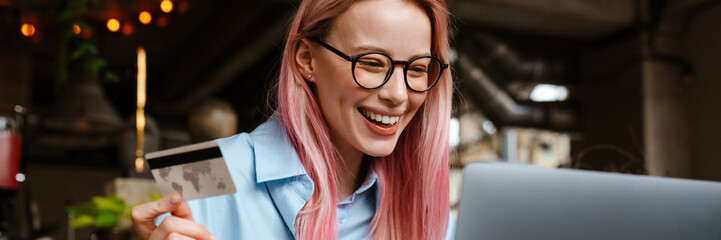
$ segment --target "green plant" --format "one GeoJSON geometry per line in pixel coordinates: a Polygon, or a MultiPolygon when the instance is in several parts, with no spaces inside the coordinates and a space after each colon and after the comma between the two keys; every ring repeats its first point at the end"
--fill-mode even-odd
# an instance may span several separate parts
{"type": "Polygon", "coordinates": [[[73,216],[73,220],[69,223],[72,228],[81,228],[90,226],[94,226],[98,228],[111,228],[117,225],[120,217],[126,210],[126,203],[122,198],[115,196],[107,197],[95,196],[88,202],[83,202],[76,205],[66,207],[66,211],[69,215],[73,216]]]}
{"type": "Polygon", "coordinates": [[[68,83],[68,68],[70,63],[77,61],[83,57],[87,58],[87,62],[82,63],[87,70],[91,71],[93,75],[111,82],[119,82],[119,77],[110,70],[108,62],[100,55],[98,50],[93,41],[83,38],[75,32],[74,27],[76,27],[81,31],[94,31],[93,26],[87,21],[91,21],[90,16],[91,10],[90,5],[99,8],[104,6],[100,0],[69,0],[63,7],[57,17],[57,23],[60,30],[60,43],[58,49],[58,66],[56,84],[56,90],[68,83]]]}
{"type": "MultiPolygon", "coordinates": [[[[66,207],[65,211],[74,218],[70,223],[70,227],[75,228],[82,228],[92,226],[105,229],[116,227],[120,221],[120,217],[123,216],[127,219],[131,219],[130,213],[132,208],[142,203],[136,203],[129,207],[127,207],[125,200],[115,195],[111,196],[112,197],[93,196],[89,202],[84,202],[71,206],[66,207]]],[[[151,194],[150,197],[151,201],[155,201],[162,198],[162,195],[156,194],[151,194]]]]}

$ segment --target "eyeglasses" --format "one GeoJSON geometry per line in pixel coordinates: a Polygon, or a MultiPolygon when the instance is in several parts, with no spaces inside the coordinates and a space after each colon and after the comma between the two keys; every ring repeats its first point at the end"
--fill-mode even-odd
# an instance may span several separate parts
{"type": "Polygon", "coordinates": [[[311,38],[322,46],[346,60],[352,62],[352,72],[355,82],[361,87],[365,89],[376,89],[381,87],[389,80],[392,75],[394,70],[394,66],[400,64],[404,65],[404,78],[406,86],[413,91],[418,92],[424,92],[430,90],[438,81],[444,69],[448,68],[448,64],[443,63],[437,58],[430,56],[423,56],[415,57],[407,61],[396,61],[386,54],[378,52],[368,52],[353,56],[349,56],[317,38],[311,38]]]}

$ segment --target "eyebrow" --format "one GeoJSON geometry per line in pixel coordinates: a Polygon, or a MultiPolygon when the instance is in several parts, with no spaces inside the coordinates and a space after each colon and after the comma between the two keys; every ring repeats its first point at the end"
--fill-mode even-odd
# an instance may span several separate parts
{"type": "MultiPolygon", "coordinates": [[[[356,56],[363,53],[371,51],[372,52],[380,52],[385,54],[389,56],[392,56],[387,50],[380,48],[368,45],[361,45],[359,46],[353,47],[352,50],[353,54],[350,54],[350,56],[356,56]]],[[[426,52],[426,53],[412,55],[409,59],[412,59],[417,57],[426,56],[431,56],[431,54],[426,52]]]]}

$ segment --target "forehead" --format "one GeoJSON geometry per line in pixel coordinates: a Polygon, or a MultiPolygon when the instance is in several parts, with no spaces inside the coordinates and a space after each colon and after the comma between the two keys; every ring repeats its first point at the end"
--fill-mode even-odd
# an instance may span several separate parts
{"type": "MultiPolygon", "coordinates": [[[[327,36],[329,41],[344,51],[351,51],[360,46],[369,46],[384,50],[390,54],[393,58],[404,59],[419,55],[429,55],[431,46],[431,25],[428,16],[418,5],[407,1],[399,0],[364,0],[352,4],[349,9],[338,17],[327,36]]],[[[354,52],[347,52],[348,55],[354,52]]]]}

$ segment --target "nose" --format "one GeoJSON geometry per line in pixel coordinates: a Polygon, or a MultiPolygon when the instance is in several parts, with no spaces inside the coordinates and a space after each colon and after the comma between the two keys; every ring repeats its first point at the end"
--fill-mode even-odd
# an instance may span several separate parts
{"type": "Polygon", "coordinates": [[[404,76],[404,70],[402,65],[396,65],[394,70],[387,83],[381,87],[378,94],[380,99],[388,102],[393,105],[399,105],[408,100],[408,90],[405,83],[404,76]]]}

